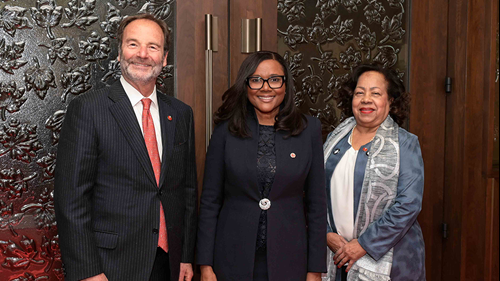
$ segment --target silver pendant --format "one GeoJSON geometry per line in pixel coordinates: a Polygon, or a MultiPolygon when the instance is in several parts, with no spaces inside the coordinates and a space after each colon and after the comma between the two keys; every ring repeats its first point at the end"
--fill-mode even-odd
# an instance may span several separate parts
{"type": "Polygon", "coordinates": [[[269,199],[265,198],[263,199],[261,199],[259,203],[259,207],[263,210],[268,210],[271,206],[271,201],[269,199]]]}

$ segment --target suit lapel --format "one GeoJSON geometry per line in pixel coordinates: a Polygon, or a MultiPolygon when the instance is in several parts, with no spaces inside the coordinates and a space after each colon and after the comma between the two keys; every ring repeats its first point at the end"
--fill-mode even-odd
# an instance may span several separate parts
{"type": "Polygon", "coordinates": [[[109,109],[130,145],[149,179],[156,185],[156,181],[154,176],[154,172],[149,157],[143,136],[134,111],[130,102],[120,82],[112,84],[108,97],[115,102],[109,108],[109,109]]]}
{"type": "Polygon", "coordinates": [[[177,111],[172,107],[169,99],[161,92],[157,92],[161,129],[163,151],[162,152],[162,158],[160,178],[160,187],[166,177],[167,172],[172,154],[174,143],[175,134],[176,128],[176,124],[178,120],[177,111]]]}

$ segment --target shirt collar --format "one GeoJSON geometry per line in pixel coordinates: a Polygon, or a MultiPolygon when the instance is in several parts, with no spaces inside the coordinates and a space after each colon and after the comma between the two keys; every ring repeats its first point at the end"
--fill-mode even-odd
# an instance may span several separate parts
{"type": "MultiPolygon", "coordinates": [[[[121,76],[120,81],[132,105],[133,106],[142,101],[141,100],[145,97],[136,89],[128,82],[125,80],[123,76],[121,76]]],[[[152,93],[148,98],[152,100],[152,102],[153,106],[157,107],[157,96],[156,85],[155,85],[152,93]]]]}

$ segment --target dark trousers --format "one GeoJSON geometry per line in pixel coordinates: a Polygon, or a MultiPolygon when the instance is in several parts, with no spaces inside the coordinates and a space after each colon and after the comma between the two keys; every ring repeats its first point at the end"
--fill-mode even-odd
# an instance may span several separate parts
{"type": "Polygon", "coordinates": [[[152,281],[170,281],[169,255],[164,250],[159,247],[158,247],[151,275],[149,280],[152,281]]]}
{"type": "Polygon", "coordinates": [[[256,281],[268,281],[268,276],[267,255],[266,251],[267,252],[264,248],[264,250],[257,250],[256,252],[254,264],[254,269],[253,280],[256,281]]]}

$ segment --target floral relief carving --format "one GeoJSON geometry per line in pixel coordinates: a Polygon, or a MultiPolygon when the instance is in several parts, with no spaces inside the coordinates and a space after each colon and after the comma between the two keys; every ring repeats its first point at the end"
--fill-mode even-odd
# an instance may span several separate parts
{"type": "Polygon", "coordinates": [[[327,70],[331,73],[333,73],[334,69],[338,69],[340,67],[337,63],[337,59],[332,57],[333,53],[328,51],[321,53],[321,58],[311,57],[311,60],[316,61],[318,61],[318,64],[320,68],[322,75],[326,69],[327,70]]]}
{"type": "Polygon", "coordinates": [[[92,62],[97,62],[100,68],[105,69],[100,65],[100,61],[108,58],[109,54],[111,50],[110,45],[110,41],[109,37],[102,37],[95,31],[93,31],[86,41],[80,41],[79,46],[80,50],[80,54],[85,55],[85,60],[92,62]]]}
{"type": "Polygon", "coordinates": [[[60,130],[61,130],[64,119],[66,112],[66,110],[58,110],[51,116],[47,119],[45,123],[45,127],[51,131],[52,131],[52,135],[51,137],[52,141],[52,145],[56,145],[58,143],[60,130]]]}
{"type": "Polygon", "coordinates": [[[162,70],[157,79],[156,84],[158,87],[163,88],[166,86],[167,80],[169,78],[173,77],[174,67],[173,65],[168,65],[164,67],[163,66],[162,70]]]}
{"type": "Polygon", "coordinates": [[[386,13],[385,12],[385,9],[381,3],[376,1],[377,0],[371,0],[364,9],[364,14],[366,19],[369,24],[376,23],[380,24],[382,14],[386,13]]]}
{"type": "Polygon", "coordinates": [[[14,226],[18,225],[21,221],[24,216],[24,213],[14,213],[13,203],[8,204],[1,200],[0,201],[0,230],[2,230],[9,229],[11,232],[13,236],[18,236],[17,232],[15,231],[14,226]]]}
{"type": "Polygon", "coordinates": [[[111,38],[116,39],[117,35],[116,35],[118,27],[122,19],[122,17],[119,10],[114,6],[108,2],[107,5],[108,7],[106,15],[106,21],[101,22],[100,26],[103,31],[111,38]]]}
{"type": "Polygon", "coordinates": [[[164,20],[168,18],[172,12],[172,5],[174,1],[175,0],[149,0],[142,6],[139,12],[152,14],[158,18],[163,19],[165,19],[164,20]]]}
{"type": "Polygon", "coordinates": [[[62,27],[66,28],[74,26],[74,25],[83,30],[86,30],[87,27],[91,25],[99,19],[94,13],[95,5],[97,0],[71,0],[68,4],[68,8],[64,9],[66,16],[71,22],[62,24],[62,27]]]}
{"type": "Polygon", "coordinates": [[[407,47],[408,42],[406,28],[408,17],[405,11],[409,1],[400,0],[278,0],[278,34],[279,38],[278,49],[288,63],[290,68],[295,86],[297,90],[294,101],[301,111],[307,114],[313,114],[321,120],[324,136],[334,128],[344,117],[339,110],[336,99],[341,86],[349,77],[354,68],[363,63],[377,62],[387,67],[406,69],[405,63],[409,58],[401,58],[400,53],[408,54],[407,47]],[[300,65],[307,65],[310,72],[309,76],[300,65]]]}
{"type": "Polygon", "coordinates": [[[126,6],[130,6],[137,7],[138,3],[138,1],[136,0],[117,0],[118,6],[122,8],[122,9],[128,7],[126,6]]]}
{"type": "Polygon", "coordinates": [[[305,5],[304,0],[278,0],[278,12],[282,13],[282,14],[286,15],[288,21],[291,22],[299,20],[306,17],[305,12],[305,5]]]}
{"type": "Polygon", "coordinates": [[[41,167],[43,168],[43,177],[42,181],[52,180],[54,177],[55,166],[56,160],[56,155],[52,153],[48,153],[47,155],[37,160],[37,164],[41,167]]]}
{"type": "Polygon", "coordinates": [[[60,249],[59,244],[59,240],[58,235],[56,235],[50,239],[45,236],[45,234],[42,238],[41,251],[41,257],[45,260],[46,260],[48,264],[44,270],[46,272],[50,272],[50,270],[54,268],[53,267],[55,262],[62,262],[60,249]]]}
{"type": "Polygon", "coordinates": [[[11,159],[18,160],[26,163],[30,163],[33,157],[36,157],[37,153],[43,146],[39,141],[36,133],[37,125],[22,124],[16,119],[11,119],[7,124],[3,123],[0,132],[0,142],[4,148],[0,149],[0,156],[8,154],[11,159]]]}
{"type": "Polygon", "coordinates": [[[35,241],[24,236],[23,236],[21,241],[15,242],[11,240],[7,241],[0,240],[0,248],[2,252],[4,259],[2,264],[2,267],[9,269],[13,271],[20,270],[25,270],[30,267],[32,263],[37,264],[42,264],[46,261],[35,258],[38,254],[36,247],[35,241]]]}
{"type": "Polygon", "coordinates": [[[6,44],[5,38],[0,39],[0,68],[5,72],[9,74],[14,74],[13,70],[15,70],[25,65],[28,61],[21,60],[22,55],[24,51],[25,43],[23,42],[15,42],[10,45],[6,44]]]}
{"type": "Polygon", "coordinates": [[[90,76],[90,64],[86,64],[71,70],[71,67],[66,73],[62,74],[61,81],[63,88],[65,89],[61,97],[63,102],[65,102],[68,94],[79,95],[89,90],[92,86],[90,83],[91,74],[90,76]]]}
{"type": "Polygon", "coordinates": [[[402,25],[402,18],[403,14],[399,13],[391,18],[390,20],[388,16],[386,16],[382,22],[382,26],[383,28],[382,33],[387,36],[385,36],[380,42],[380,44],[383,44],[388,41],[395,42],[396,42],[405,34],[405,30],[403,30],[402,25]]]}
{"type": "Polygon", "coordinates": [[[397,54],[398,54],[400,50],[399,49],[395,49],[393,46],[389,45],[384,45],[386,46],[378,46],[379,53],[378,53],[372,61],[377,62],[383,64],[385,68],[391,67],[395,65],[397,61],[397,54]]]}
{"type": "Polygon", "coordinates": [[[18,87],[15,81],[8,82],[0,82],[0,112],[1,120],[4,121],[6,120],[6,112],[13,113],[19,111],[22,105],[26,102],[27,98],[24,95],[25,91],[25,87],[18,87]]]}
{"type": "Polygon", "coordinates": [[[351,46],[349,46],[347,50],[345,52],[341,52],[339,56],[340,57],[340,61],[343,65],[343,68],[347,70],[351,70],[351,71],[355,68],[360,64],[362,60],[361,57],[361,53],[351,46]]]}
{"type": "Polygon", "coordinates": [[[24,192],[28,190],[28,182],[34,179],[38,174],[34,173],[26,177],[23,172],[19,169],[9,168],[11,169],[6,169],[0,170],[0,189],[5,192],[8,199],[20,198],[24,192]]]}
{"type": "Polygon", "coordinates": [[[51,39],[50,45],[41,44],[38,46],[44,47],[48,49],[47,57],[51,63],[53,65],[57,59],[58,59],[67,64],[69,60],[75,60],[77,59],[76,55],[71,51],[73,51],[72,47],[66,46],[65,45],[67,41],[67,38],[56,38],[52,40],[51,39]]]}
{"type": "Polygon", "coordinates": [[[55,0],[36,0],[36,6],[31,8],[31,14],[33,19],[37,25],[41,27],[46,29],[48,37],[51,39],[55,39],[56,38],[52,31],[52,28],[58,25],[62,17],[62,13],[63,7],[56,5],[55,0]]]}
{"type": "Polygon", "coordinates": [[[297,44],[307,42],[304,35],[305,31],[305,27],[296,25],[296,26],[289,25],[286,32],[283,32],[279,30],[277,31],[281,34],[284,35],[284,40],[286,45],[288,45],[291,49],[295,49],[297,46],[297,44]]]}
{"type": "Polygon", "coordinates": [[[330,27],[329,30],[329,34],[328,41],[333,42],[337,42],[341,45],[343,45],[349,40],[354,36],[351,33],[351,32],[353,25],[353,21],[352,19],[348,19],[342,22],[340,18],[342,17],[338,16],[337,18],[330,27]]]}
{"type": "Polygon", "coordinates": [[[317,100],[319,95],[321,95],[324,91],[322,87],[323,85],[321,77],[315,74],[314,75],[314,70],[311,65],[308,65],[309,71],[310,69],[311,74],[307,76],[302,79],[302,91],[307,95],[308,95],[312,103],[316,103],[317,100]]]}
{"type": "Polygon", "coordinates": [[[103,78],[101,78],[101,82],[105,82],[110,78],[117,80],[120,78],[121,74],[120,64],[118,60],[111,60],[108,64],[108,68],[106,73],[103,76],[103,78]]]}
{"type": "Polygon", "coordinates": [[[33,59],[34,65],[26,70],[23,78],[26,84],[26,88],[29,92],[33,89],[39,98],[43,100],[48,92],[49,88],[56,88],[55,77],[54,72],[50,69],[41,67],[38,58],[34,57],[33,59]]]}
{"type": "Polygon", "coordinates": [[[33,274],[29,272],[25,272],[23,276],[20,276],[14,279],[9,280],[12,281],[33,281],[46,280],[50,278],[48,275],[40,275],[36,276],[33,274]]]}
{"type": "Polygon", "coordinates": [[[12,37],[14,37],[17,30],[21,29],[32,28],[30,25],[27,17],[25,17],[26,8],[19,7],[15,6],[14,7],[7,5],[0,9],[0,28],[4,30],[8,34],[12,37]]]}
{"type": "Polygon", "coordinates": [[[21,208],[21,211],[27,213],[34,212],[35,216],[34,218],[37,223],[38,229],[42,230],[47,231],[52,228],[56,228],[55,214],[53,194],[53,191],[49,191],[46,187],[39,198],[37,203],[31,203],[27,204],[21,208]]]}

